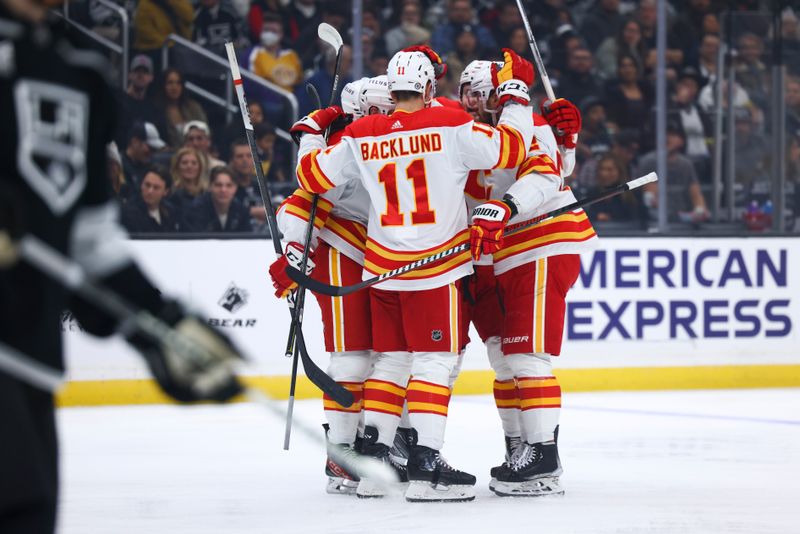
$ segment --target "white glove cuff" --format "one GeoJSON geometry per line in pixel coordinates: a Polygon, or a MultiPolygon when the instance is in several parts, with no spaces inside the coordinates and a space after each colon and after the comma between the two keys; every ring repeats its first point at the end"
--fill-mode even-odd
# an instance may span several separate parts
{"type": "Polygon", "coordinates": [[[528,87],[523,81],[512,79],[502,83],[497,87],[496,92],[498,98],[502,98],[504,96],[509,96],[530,102],[529,89],[528,87]]]}

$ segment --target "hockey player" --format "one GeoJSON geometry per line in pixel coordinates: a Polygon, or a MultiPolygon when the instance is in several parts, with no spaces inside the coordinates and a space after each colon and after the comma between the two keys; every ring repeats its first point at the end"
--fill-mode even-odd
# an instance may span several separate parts
{"type": "MultiPolygon", "coordinates": [[[[322,314],[325,347],[330,354],[328,374],[354,395],[354,403],[349,407],[341,406],[326,395],[323,399],[329,447],[341,447],[345,453],[357,450],[360,443],[357,431],[361,419],[363,384],[372,368],[372,335],[368,291],[361,291],[344,297],[316,295],[322,314]]],[[[313,258],[309,258],[307,266],[315,278],[329,284],[352,284],[361,281],[366,243],[366,226],[368,218],[369,197],[360,182],[351,182],[325,192],[319,199],[314,223],[313,258]]],[[[333,125],[328,144],[335,145],[343,135],[343,125],[367,115],[391,113],[394,108],[385,75],[372,78],[363,78],[345,85],[342,92],[343,116],[337,107],[320,110],[298,121],[290,131],[295,136],[306,134],[319,135],[333,125]]],[[[282,234],[286,254],[275,261],[269,269],[278,298],[287,296],[297,285],[286,276],[285,268],[288,263],[299,269],[311,203],[311,194],[299,189],[282,203],[277,212],[278,227],[282,234]]],[[[329,457],[326,462],[327,488],[328,493],[354,494],[359,478],[329,457]]],[[[298,157],[305,155],[302,149],[298,157]]]]}
{"type": "MultiPolygon", "coordinates": [[[[561,467],[556,444],[562,392],[552,372],[551,357],[560,354],[567,291],[578,277],[580,265],[578,253],[594,246],[596,234],[582,209],[565,214],[504,239],[502,233],[509,219],[521,222],[576,201],[563,179],[571,173],[574,162],[574,147],[580,127],[580,112],[569,102],[560,98],[542,111],[544,115],[532,114],[535,134],[526,159],[517,169],[491,172],[476,177],[467,190],[475,201],[488,200],[472,210],[471,243],[477,271],[477,303],[473,319],[487,346],[490,362],[496,374],[494,392],[506,439],[506,463],[492,470],[491,488],[499,495],[532,496],[563,493],[559,479],[561,467]],[[498,304],[502,310],[502,323],[496,321],[498,304]],[[491,271],[481,265],[492,265],[491,271]],[[499,294],[499,303],[492,295],[499,294]]],[[[469,65],[462,80],[462,104],[484,121],[491,122],[497,98],[492,89],[491,68],[485,62],[469,65]]]]}
{"type": "MultiPolygon", "coordinates": [[[[106,145],[112,137],[113,98],[103,76],[109,68],[100,55],[76,48],[62,30],[47,24],[47,4],[40,0],[0,0],[0,105],[5,123],[0,131],[0,233],[17,239],[29,234],[78,262],[91,277],[161,319],[204,351],[208,364],[200,365],[182,349],[166,347],[134,333],[128,338],[144,355],[155,378],[166,393],[182,401],[228,399],[242,390],[230,366],[239,354],[224,337],[184,311],[177,303],[166,301],[137,268],[127,250],[106,176],[106,145]]],[[[51,534],[55,528],[58,493],[58,456],[53,395],[0,369],[0,533],[51,534]]],[[[6,261],[0,272],[0,345],[7,359],[22,354],[51,369],[63,370],[60,322],[61,312],[69,307],[87,331],[96,335],[109,335],[121,326],[116,318],[75,297],[28,264],[13,259],[13,247],[6,238],[6,261]]]]}
{"type": "MultiPolygon", "coordinates": [[[[298,181],[305,191],[320,193],[357,179],[364,185],[371,199],[363,276],[370,277],[427,255],[468,241],[463,192],[469,169],[514,168],[521,162],[532,137],[531,121],[526,107],[533,74],[532,65],[506,48],[504,64],[494,77],[502,115],[497,128],[475,124],[463,110],[430,106],[435,90],[434,66],[425,52],[398,52],[389,63],[387,75],[396,110],[390,116],[372,115],[347,127],[340,143],[327,149],[315,137],[305,136],[302,142],[317,145],[298,161],[298,181]]],[[[408,468],[407,501],[473,500],[475,476],[451,468],[441,455],[450,392],[449,379],[462,341],[459,279],[473,271],[467,252],[370,288],[374,350],[378,353],[374,370],[364,387],[365,431],[363,452],[385,461],[392,443],[403,403],[406,399],[413,431],[408,468]]],[[[368,496],[374,491],[367,479],[360,480],[358,494],[368,496]]]]}

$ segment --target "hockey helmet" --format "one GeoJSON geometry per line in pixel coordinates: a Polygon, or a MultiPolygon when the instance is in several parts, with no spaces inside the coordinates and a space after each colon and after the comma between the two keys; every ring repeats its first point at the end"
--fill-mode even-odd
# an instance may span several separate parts
{"type": "Polygon", "coordinates": [[[342,109],[346,114],[351,115],[355,118],[363,117],[365,114],[361,106],[360,98],[364,85],[369,79],[367,76],[347,84],[342,88],[341,99],[342,109]]]}
{"type": "Polygon", "coordinates": [[[362,86],[360,97],[361,112],[365,115],[369,115],[371,107],[376,107],[381,114],[387,115],[393,112],[395,108],[395,103],[390,94],[389,89],[388,80],[386,75],[381,75],[368,79],[362,86]]]}
{"type": "Polygon", "coordinates": [[[430,59],[424,53],[416,51],[412,52],[399,51],[393,56],[388,64],[387,73],[388,87],[390,92],[399,91],[409,91],[424,94],[428,83],[435,89],[435,71],[430,59]]]}

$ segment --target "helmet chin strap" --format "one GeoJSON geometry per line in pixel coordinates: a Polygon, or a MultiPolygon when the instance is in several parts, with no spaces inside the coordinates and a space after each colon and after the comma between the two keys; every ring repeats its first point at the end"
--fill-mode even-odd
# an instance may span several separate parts
{"type": "Polygon", "coordinates": [[[425,91],[423,94],[423,100],[425,107],[429,107],[433,100],[434,99],[435,87],[430,81],[426,87],[425,91]]]}

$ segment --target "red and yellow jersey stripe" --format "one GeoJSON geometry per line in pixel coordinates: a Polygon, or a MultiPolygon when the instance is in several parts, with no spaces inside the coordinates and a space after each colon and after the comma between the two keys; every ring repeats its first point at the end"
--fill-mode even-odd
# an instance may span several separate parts
{"type": "Polygon", "coordinates": [[[520,232],[504,238],[502,248],[493,255],[495,263],[520,254],[552,245],[566,243],[578,243],[586,241],[597,236],[586,214],[583,209],[558,216],[540,223],[520,232]]]}
{"type": "Polygon", "coordinates": [[[298,163],[297,168],[297,176],[300,187],[304,190],[313,193],[322,193],[335,187],[335,185],[323,172],[317,160],[320,150],[316,149],[311,151],[303,156],[298,163]]]}
{"type": "Polygon", "coordinates": [[[520,397],[520,406],[523,411],[532,409],[551,408],[561,408],[561,388],[555,376],[548,377],[522,377],[517,379],[517,383],[520,397]]]}
{"type": "Polygon", "coordinates": [[[369,411],[384,413],[400,417],[403,409],[403,405],[405,401],[406,391],[402,386],[391,382],[374,379],[369,379],[364,384],[364,410],[369,411]]]}
{"type": "Polygon", "coordinates": [[[448,387],[420,380],[412,379],[408,384],[406,396],[409,413],[424,413],[447,416],[450,397],[451,393],[448,387]]]}
{"type": "Polygon", "coordinates": [[[326,394],[323,394],[323,404],[324,410],[331,411],[335,411],[353,413],[358,413],[362,410],[364,383],[360,382],[338,382],[339,384],[352,393],[354,400],[353,404],[349,407],[345,407],[337,403],[326,394]]]}
{"type": "MultiPolygon", "coordinates": [[[[278,210],[295,216],[306,222],[310,220],[310,211],[312,200],[312,194],[301,189],[296,189],[294,193],[284,200],[280,205],[278,210]]],[[[329,217],[333,204],[329,201],[319,196],[314,224],[315,228],[319,230],[325,225],[329,217]]]]}
{"type": "Polygon", "coordinates": [[[500,155],[498,161],[493,168],[506,168],[511,169],[519,166],[524,161],[527,154],[523,137],[517,130],[500,124],[496,129],[500,136],[500,155]]]}
{"type": "MultiPolygon", "coordinates": [[[[373,275],[378,275],[403,266],[409,263],[465,243],[469,242],[469,231],[465,229],[449,240],[433,248],[417,251],[396,251],[383,246],[368,237],[364,264],[365,271],[373,275]]],[[[432,278],[446,273],[471,262],[471,257],[468,249],[463,252],[444,258],[425,267],[401,275],[395,278],[402,280],[415,280],[432,278]]]]}
{"type": "Polygon", "coordinates": [[[357,222],[332,214],[327,219],[326,223],[319,234],[321,239],[350,258],[359,263],[363,263],[366,249],[367,235],[367,230],[366,226],[357,222]]]}

